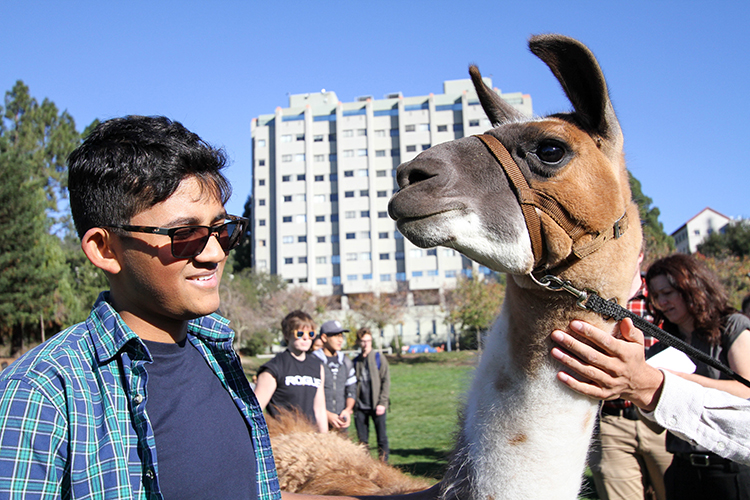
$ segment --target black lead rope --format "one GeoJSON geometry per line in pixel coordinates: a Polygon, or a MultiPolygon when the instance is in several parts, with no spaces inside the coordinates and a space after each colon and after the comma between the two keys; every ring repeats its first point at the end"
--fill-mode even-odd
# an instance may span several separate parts
{"type": "Polygon", "coordinates": [[[697,349],[624,308],[615,302],[603,299],[595,292],[578,290],[567,281],[563,281],[556,276],[548,275],[537,281],[532,275],[532,279],[542,286],[554,291],[566,291],[577,297],[577,305],[582,308],[596,313],[605,318],[611,318],[616,321],[620,321],[625,318],[630,318],[636,327],[667,345],[675,348],[685,353],[695,361],[699,361],[714,368],[740,382],[750,388],[750,382],[716,359],[697,349]]]}

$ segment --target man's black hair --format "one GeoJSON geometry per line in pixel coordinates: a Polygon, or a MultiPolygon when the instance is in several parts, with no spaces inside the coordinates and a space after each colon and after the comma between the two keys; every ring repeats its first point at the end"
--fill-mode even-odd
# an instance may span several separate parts
{"type": "Polygon", "coordinates": [[[132,217],[166,199],[176,191],[181,181],[189,177],[195,177],[204,189],[211,190],[224,205],[231,195],[231,186],[220,170],[226,166],[227,158],[222,150],[214,148],[179,123],[164,117],[127,116],[106,121],[97,126],[79,147],[68,157],[70,205],[77,232],[80,238],[92,227],[129,224],[132,217]]]}

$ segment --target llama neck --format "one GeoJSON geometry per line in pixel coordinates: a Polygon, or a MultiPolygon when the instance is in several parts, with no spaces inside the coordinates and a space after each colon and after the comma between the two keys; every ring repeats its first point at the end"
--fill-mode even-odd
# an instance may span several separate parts
{"type": "Polygon", "coordinates": [[[573,298],[552,295],[541,297],[539,290],[523,290],[510,280],[502,312],[491,329],[467,400],[462,430],[446,483],[445,498],[478,499],[577,499],[589,444],[598,405],[596,401],[576,394],[555,379],[560,368],[549,355],[551,347],[549,336],[553,328],[565,328],[574,316],[605,326],[601,320],[583,316],[580,310],[575,311],[573,298]]]}

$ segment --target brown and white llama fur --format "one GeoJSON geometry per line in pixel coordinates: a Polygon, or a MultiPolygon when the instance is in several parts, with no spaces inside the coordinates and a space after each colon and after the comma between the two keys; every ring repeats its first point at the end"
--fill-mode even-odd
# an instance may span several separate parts
{"type": "Polygon", "coordinates": [[[408,476],[397,469],[373,458],[366,446],[357,444],[335,432],[320,434],[315,426],[300,413],[282,410],[278,417],[267,420],[282,491],[318,495],[388,495],[408,493],[424,490],[430,486],[426,481],[408,476]]]}
{"type": "Polygon", "coordinates": [[[531,38],[530,50],[547,64],[557,78],[575,110],[532,120],[524,117],[487,88],[475,66],[470,71],[483,108],[495,128],[486,132],[501,142],[518,165],[529,186],[561,204],[586,235],[576,242],[545,212],[535,209],[541,220],[542,254],[534,256],[531,235],[513,187],[486,145],[474,136],[435,146],[398,168],[399,189],[388,207],[402,234],[419,247],[447,246],[496,271],[508,273],[506,296],[501,313],[487,336],[485,348],[463,410],[461,431],[440,494],[442,499],[577,499],[598,402],[575,393],[555,379],[560,367],[550,356],[552,329],[566,329],[572,319],[583,319],[611,332],[615,325],[577,307],[573,296],[543,288],[530,277],[552,273],[583,290],[595,290],[602,296],[625,304],[636,268],[641,239],[638,210],[632,200],[623,153],[622,133],[609,98],[605,79],[593,54],[581,42],[558,35],[544,35],[531,38]],[[630,227],[582,259],[572,255],[575,246],[588,244],[599,234],[611,233],[625,213],[630,227]]]}
{"type": "MultiPolygon", "coordinates": [[[[574,111],[528,120],[484,85],[477,68],[469,70],[482,105],[494,128],[487,132],[506,148],[531,188],[564,206],[582,236],[575,240],[548,214],[537,209],[541,227],[541,251],[533,252],[532,237],[515,191],[505,173],[483,142],[472,136],[434,146],[398,168],[399,192],[393,196],[388,209],[402,234],[419,247],[447,246],[488,267],[509,275],[502,311],[486,338],[485,347],[463,410],[461,429],[444,480],[423,499],[437,494],[441,500],[577,499],[598,402],[574,393],[555,379],[560,366],[550,357],[552,329],[566,329],[571,319],[583,319],[612,332],[615,325],[577,307],[573,296],[540,287],[529,275],[542,276],[550,272],[584,290],[595,290],[603,297],[625,303],[636,268],[641,239],[638,211],[632,200],[622,149],[623,139],[602,72],[592,53],[578,41],[557,34],[532,37],[529,49],[550,67],[572,104],[574,111]],[[625,213],[629,228],[582,259],[572,254],[600,234],[610,233],[625,213]]],[[[282,482],[288,457],[300,456],[300,440],[283,451],[273,444],[282,482]]],[[[371,491],[358,490],[356,477],[334,490],[315,490],[331,494],[363,494],[371,491]]]]}

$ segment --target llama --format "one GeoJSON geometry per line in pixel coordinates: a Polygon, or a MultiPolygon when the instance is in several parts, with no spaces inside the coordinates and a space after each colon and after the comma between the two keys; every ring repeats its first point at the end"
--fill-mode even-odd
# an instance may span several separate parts
{"type": "Polygon", "coordinates": [[[593,54],[580,42],[557,34],[531,37],[530,50],[550,67],[575,110],[538,119],[525,118],[485,85],[476,66],[469,69],[481,103],[494,128],[481,137],[467,137],[432,147],[398,168],[397,179],[400,189],[390,201],[389,212],[403,235],[419,247],[447,246],[492,269],[509,274],[503,310],[486,337],[485,348],[468,394],[457,442],[440,490],[440,499],[576,499],[598,406],[597,401],[578,395],[555,379],[560,366],[549,355],[552,345],[549,336],[553,329],[566,329],[571,319],[583,319],[611,332],[615,325],[577,307],[574,298],[541,286],[535,277],[551,274],[624,305],[635,271],[641,240],[638,210],[632,200],[622,148],[623,138],[601,70],[593,54]],[[512,170],[513,159],[519,170],[512,170]]]}

